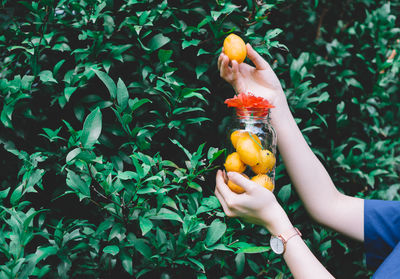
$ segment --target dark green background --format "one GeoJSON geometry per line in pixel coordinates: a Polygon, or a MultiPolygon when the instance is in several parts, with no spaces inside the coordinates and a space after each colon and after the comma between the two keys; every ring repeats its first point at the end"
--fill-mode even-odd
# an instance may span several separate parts
{"type": "MultiPolygon", "coordinates": [[[[400,132],[399,84],[400,56],[399,1],[356,0],[352,1],[210,1],[62,0],[22,1],[0,0],[0,203],[0,278],[7,278],[269,278],[290,278],[290,273],[282,258],[273,254],[268,247],[269,234],[265,229],[233,219],[227,219],[213,194],[215,170],[221,167],[227,127],[233,113],[222,102],[235,93],[219,76],[216,64],[223,40],[229,32],[234,32],[253,45],[270,63],[281,80],[291,108],[307,141],[327,169],[338,188],[345,193],[365,198],[399,199],[400,132]]],[[[365,267],[362,245],[321,227],[309,218],[290,183],[282,163],[278,158],[276,194],[292,220],[299,228],[312,251],[336,278],[367,278],[372,272],[365,267]]]]}

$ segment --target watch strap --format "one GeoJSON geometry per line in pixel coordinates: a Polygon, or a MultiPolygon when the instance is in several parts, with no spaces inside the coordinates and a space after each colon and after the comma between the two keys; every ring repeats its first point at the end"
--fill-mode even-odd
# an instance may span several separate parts
{"type": "Polygon", "coordinates": [[[302,236],[301,232],[295,227],[293,227],[293,228],[286,232],[277,236],[280,238],[281,238],[285,246],[286,246],[286,243],[293,237],[297,235],[302,236]]]}

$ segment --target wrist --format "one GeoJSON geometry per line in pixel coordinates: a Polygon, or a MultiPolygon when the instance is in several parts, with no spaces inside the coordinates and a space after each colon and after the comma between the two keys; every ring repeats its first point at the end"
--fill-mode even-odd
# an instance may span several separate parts
{"type": "Polygon", "coordinates": [[[283,208],[279,205],[273,209],[269,209],[268,216],[270,216],[269,220],[264,221],[264,227],[273,235],[278,235],[283,233],[293,228],[293,226],[283,208]]]}
{"type": "Polygon", "coordinates": [[[271,120],[274,127],[278,127],[283,125],[292,117],[293,117],[287,102],[286,99],[279,102],[278,101],[275,105],[274,103],[275,108],[271,109],[271,120]]]}

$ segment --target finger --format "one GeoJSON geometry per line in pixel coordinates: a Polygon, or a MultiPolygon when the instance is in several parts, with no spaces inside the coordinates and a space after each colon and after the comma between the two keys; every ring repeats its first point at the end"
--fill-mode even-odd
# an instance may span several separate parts
{"type": "Polygon", "coordinates": [[[225,55],[223,55],[220,68],[220,76],[225,79],[227,79],[231,71],[231,70],[228,65],[229,61],[229,58],[225,55]]]}
{"type": "Polygon", "coordinates": [[[227,216],[232,217],[234,216],[233,212],[230,210],[225,200],[218,190],[217,188],[215,191],[215,194],[219,201],[224,211],[227,216]]]}
{"type": "Polygon", "coordinates": [[[228,180],[227,174],[225,169],[221,171],[221,174],[224,180],[225,184],[229,181],[228,180]]]}
{"type": "Polygon", "coordinates": [[[232,70],[234,79],[237,79],[238,78],[239,70],[239,65],[237,61],[235,60],[233,60],[232,63],[232,70]]]}
{"type": "Polygon", "coordinates": [[[218,171],[217,173],[216,180],[216,188],[223,197],[226,202],[226,204],[230,204],[230,200],[231,201],[236,198],[237,194],[231,191],[225,182],[222,171],[218,171]]]}
{"type": "Polygon", "coordinates": [[[224,54],[221,52],[221,54],[219,56],[217,64],[218,68],[218,70],[220,70],[222,61],[223,59],[224,54]]]}
{"type": "Polygon", "coordinates": [[[264,70],[270,68],[269,64],[267,63],[259,53],[254,50],[252,46],[251,46],[248,42],[246,46],[247,50],[247,55],[249,59],[253,62],[257,70],[264,70]]]}
{"type": "Polygon", "coordinates": [[[235,60],[233,60],[232,63],[232,80],[234,83],[236,88],[235,89],[239,94],[245,92],[246,94],[246,84],[241,76],[239,63],[235,60]]]}
{"type": "Polygon", "coordinates": [[[253,188],[255,185],[255,183],[251,181],[239,173],[235,172],[228,172],[228,175],[227,173],[229,180],[230,180],[234,183],[243,188],[246,192],[250,192],[253,188]]]}

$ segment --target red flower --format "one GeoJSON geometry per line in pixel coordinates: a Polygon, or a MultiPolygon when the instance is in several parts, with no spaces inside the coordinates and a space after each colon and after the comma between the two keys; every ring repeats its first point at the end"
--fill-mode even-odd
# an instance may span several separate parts
{"type": "Polygon", "coordinates": [[[267,109],[274,108],[274,107],[268,100],[261,97],[254,96],[253,94],[240,93],[240,94],[233,97],[234,98],[226,99],[224,103],[228,105],[228,107],[244,108],[248,109],[255,108],[262,108],[267,109]]]}

